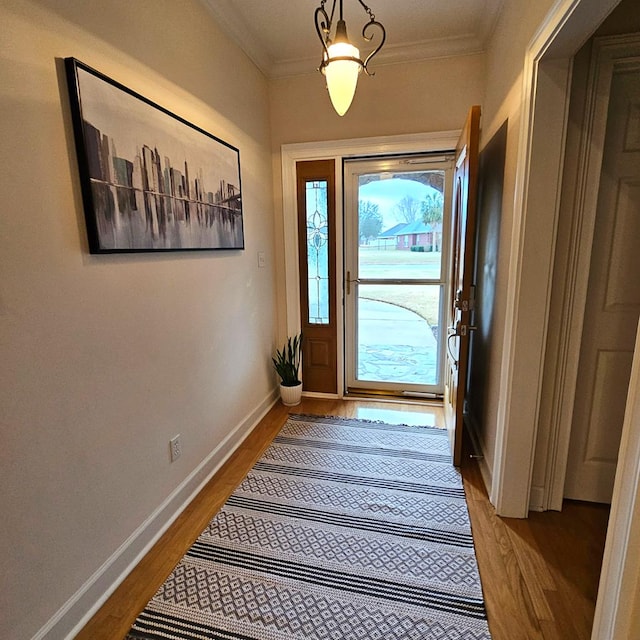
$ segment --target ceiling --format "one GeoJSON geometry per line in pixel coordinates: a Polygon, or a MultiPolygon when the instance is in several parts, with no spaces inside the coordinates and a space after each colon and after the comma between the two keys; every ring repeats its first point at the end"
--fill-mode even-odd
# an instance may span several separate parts
{"type": "MultiPolygon", "coordinates": [[[[387,31],[386,44],[375,59],[375,63],[391,63],[482,52],[492,32],[504,0],[364,0],[387,31]]],[[[218,23],[268,77],[279,77],[315,71],[320,63],[321,46],[315,30],[314,13],[320,0],[202,0],[218,23]]],[[[360,33],[368,18],[358,0],[344,0],[344,16],[351,40],[360,47],[362,55],[367,55],[374,47],[359,41],[360,33]]],[[[332,0],[328,0],[325,8],[330,15],[332,0]]]]}

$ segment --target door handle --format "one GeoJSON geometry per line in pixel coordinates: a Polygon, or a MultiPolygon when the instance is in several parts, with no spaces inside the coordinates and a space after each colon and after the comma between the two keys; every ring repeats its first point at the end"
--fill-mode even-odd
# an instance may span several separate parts
{"type": "Polygon", "coordinates": [[[448,330],[447,345],[447,349],[449,357],[452,361],[453,367],[457,369],[458,365],[458,361],[452,352],[450,343],[451,339],[458,336],[457,330],[451,326],[448,330]]]}
{"type": "Polygon", "coordinates": [[[347,275],[345,283],[346,285],[346,294],[350,296],[351,290],[351,283],[360,283],[360,280],[356,278],[357,279],[351,279],[351,275],[350,271],[347,271],[347,275]]]}
{"type": "Polygon", "coordinates": [[[451,339],[457,337],[461,335],[461,328],[463,325],[458,321],[454,326],[448,327],[447,332],[448,334],[446,343],[447,345],[447,350],[449,357],[452,361],[453,367],[457,369],[458,365],[458,360],[453,353],[451,347],[451,339]]]}
{"type": "Polygon", "coordinates": [[[457,321],[456,325],[447,329],[447,350],[454,367],[457,368],[459,362],[454,355],[452,351],[450,342],[453,337],[466,337],[470,331],[474,331],[478,329],[478,327],[474,325],[467,325],[457,321]]]}

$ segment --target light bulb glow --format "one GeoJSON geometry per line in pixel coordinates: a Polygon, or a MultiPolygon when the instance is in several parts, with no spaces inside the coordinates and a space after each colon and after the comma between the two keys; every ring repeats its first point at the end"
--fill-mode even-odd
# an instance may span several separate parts
{"type": "Polygon", "coordinates": [[[358,62],[351,60],[333,60],[337,57],[350,57],[359,59],[360,54],[358,48],[347,42],[335,42],[328,47],[329,61],[324,69],[328,89],[331,101],[338,115],[343,116],[351,105],[356,89],[358,77],[362,67],[358,62]]]}

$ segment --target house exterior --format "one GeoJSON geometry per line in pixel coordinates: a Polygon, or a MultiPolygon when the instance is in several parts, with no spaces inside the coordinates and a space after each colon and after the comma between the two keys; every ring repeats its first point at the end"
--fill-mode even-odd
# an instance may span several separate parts
{"type": "Polygon", "coordinates": [[[400,250],[421,250],[426,252],[435,251],[440,251],[442,246],[442,226],[440,223],[436,224],[428,224],[421,221],[416,221],[409,223],[401,223],[384,232],[378,236],[377,243],[380,247],[379,241],[387,241],[392,237],[395,241],[395,249],[400,250]]]}
{"type": "Polygon", "coordinates": [[[405,227],[407,223],[399,223],[379,234],[379,236],[371,243],[378,249],[392,250],[397,248],[398,242],[397,232],[405,227]]]}
{"type": "MultiPolygon", "coordinates": [[[[509,487],[504,503],[527,501],[530,478],[518,473],[535,453],[536,441],[528,429],[538,418],[534,384],[548,317],[537,318],[538,305],[527,307],[525,297],[545,296],[548,286],[520,242],[533,236],[521,221],[520,171],[531,101],[523,100],[523,84],[537,61],[527,57],[530,43],[562,23],[549,21],[550,12],[577,19],[585,41],[617,0],[507,1],[485,51],[376,68],[376,80],[362,81],[349,114],[336,118],[317,73],[267,79],[212,18],[204,1],[183,0],[156,8],[156,3],[70,0],[6,0],[0,6],[2,57],[0,64],[2,211],[0,218],[0,415],[5,445],[1,466],[3,527],[0,638],[68,638],[187,503],[192,494],[269,408],[276,397],[276,380],[262,358],[287,331],[287,295],[284,274],[281,146],[289,144],[460,130],[470,104],[483,105],[482,146],[508,120],[507,153],[491,369],[481,441],[488,485],[509,487]],[[89,255],[62,58],[75,57],[240,149],[246,250],[175,256],[169,254],[89,255]],[[180,432],[184,448],[180,460],[171,465],[167,443],[180,432]],[[535,282],[533,287],[512,286],[512,272],[535,282]]],[[[638,607],[636,555],[627,565],[624,611],[638,607]]],[[[613,513],[632,524],[638,497],[632,493],[613,513]]],[[[395,237],[429,243],[428,231],[395,237]]],[[[629,525],[631,547],[639,547],[639,530],[629,525]]],[[[640,387],[640,378],[633,378],[630,398],[640,387]]],[[[607,554],[604,567],[615,564],[607,554]]]]}

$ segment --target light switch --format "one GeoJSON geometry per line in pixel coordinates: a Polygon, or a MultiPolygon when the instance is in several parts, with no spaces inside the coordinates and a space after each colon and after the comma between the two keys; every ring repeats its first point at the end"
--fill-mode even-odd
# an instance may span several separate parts
{"type": "Polygon", "coordinates": [[[266,260],[264,251],[259,251],[257,255],[258,257],[258,267],[260,268],[264,268],[266,264],[266,260]]]}

